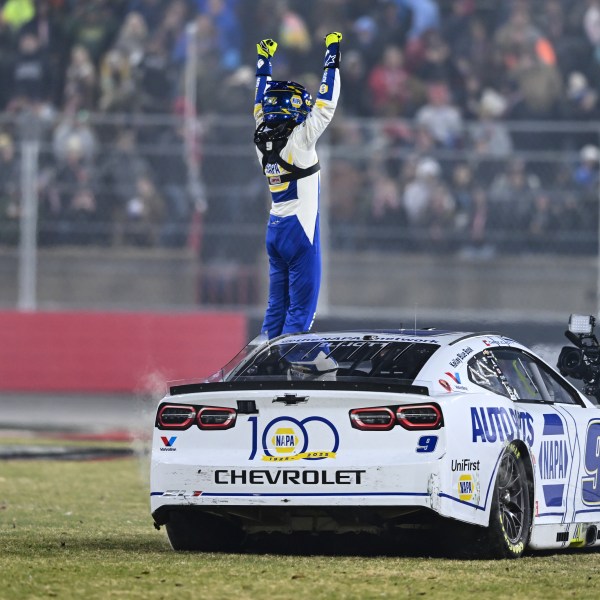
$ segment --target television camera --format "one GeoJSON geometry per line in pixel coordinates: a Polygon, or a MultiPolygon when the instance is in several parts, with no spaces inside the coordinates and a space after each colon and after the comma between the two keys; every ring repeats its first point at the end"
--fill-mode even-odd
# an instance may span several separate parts
{"type": "Polygon", "coordinates": [[[568,340],[576,347],[566,346],[562,348],[558,359],[557,366],[561,374],[582,381],[584,385],[583,390],[585,394],[594,396],[600,404],[600,344],[594,333],[596,319],[592,316],[588,316],[572,314],[569,319],[568,330],[564,332],[568,340]]]}

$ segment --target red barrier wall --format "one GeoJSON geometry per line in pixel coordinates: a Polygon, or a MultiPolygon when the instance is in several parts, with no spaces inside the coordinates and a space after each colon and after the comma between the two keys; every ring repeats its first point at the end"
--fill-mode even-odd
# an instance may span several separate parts
{"type": "Polygon", "coordinates": [[[246,344],[247,326],[245,315],[235,313],[166,314],[152,313],[99,313],[85,312],[51,313],[47,312],[35,313],[0,312],[0,391],[57,391],[122,392],[148,390],[162,385],[167,381],[179,379],[198,379],[206,377],[225,365],[246,344]]]}

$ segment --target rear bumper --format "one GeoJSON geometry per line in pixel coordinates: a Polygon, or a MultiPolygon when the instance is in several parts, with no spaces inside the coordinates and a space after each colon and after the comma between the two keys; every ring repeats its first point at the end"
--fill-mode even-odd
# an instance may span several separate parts
{"type": "Polygon", "coordinates": [[[435,508],[439,462],[398,466],[342,466],[321,468],[315,460],[315,467],[288,466],[255,468],[222,466],[209,468],[170,464],[154,464],[152,469],[151,508],[153,513],[164,506],[282,506],[290,507],[315,506],[402,506],[435,508]]]}

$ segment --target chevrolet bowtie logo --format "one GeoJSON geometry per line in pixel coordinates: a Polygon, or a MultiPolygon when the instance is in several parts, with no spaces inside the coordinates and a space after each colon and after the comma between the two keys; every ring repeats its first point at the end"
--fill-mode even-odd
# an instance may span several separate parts
{"type": "Polygon", "coordinates": [[[296,394],[286,394],[282,396],[278,396],[273,399],[272,403],[279,402],[283,403],[287,406],[302,403],[308,402],[308,397],[303,396],[299,396],[296,394]]]}

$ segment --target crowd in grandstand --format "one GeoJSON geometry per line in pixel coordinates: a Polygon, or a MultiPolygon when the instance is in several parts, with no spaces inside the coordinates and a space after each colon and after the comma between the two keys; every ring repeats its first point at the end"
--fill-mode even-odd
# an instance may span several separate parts
{"type": "MultiPolygon", "coordinates": [[[[572,128],[569,133],[532,133],[514,128],[514,122],[600,122],[600,0],[302,0],[0,0],[0,232],[5,241],[14,242],[19,211],[19,144],[24,119],[38,118],[47,148],[40,160],[41,243],[113,243],[182,245],[196,198],[188,186],[182,126],[137,128],[132,116],[181,115],[185,108],[184,77],[190,35],[196,36],[197,115],[250,114],[254,82],[255,42],[269,36],[279,41],[274,77],[300,81],[314,92],[318,86],[323,34],[331,30],[344,31],[341,100],[332,131],[332,142],[345,150],[335,154],[331,172],[331,215],[337,225],[383,225],[397,228],[413,246],[430,241],[443,251],[458,236],[483,253],[497,230],[542,240],[553,234],[591,230],[596,227],[599,152],[593,128],[572,128]],[[114,127],[105,127],[89,115],[130,115],[114,127]],[[547,150],[563,151],[566,159],[552,163],[539,155],[547,150]],[[380,118],[367,124],[357,118],[380,118]]],[[[200,172],[208,182],[228,176],[212,166],[200,172]]],[[[224,141],[233,145],[251,145],[251,137],[224,141]]],[[[256,164],[243,175],[261,177],[256,164]]],[[[213,210],[214,221],[229,217],[213,210]]],[[[350,243],[344,234],[338,243],[350,243]]]]}

